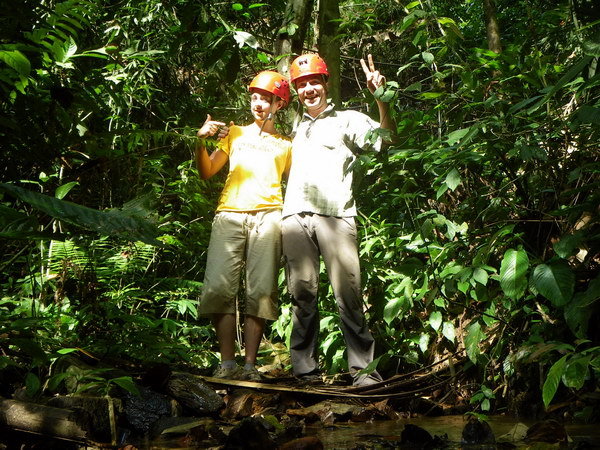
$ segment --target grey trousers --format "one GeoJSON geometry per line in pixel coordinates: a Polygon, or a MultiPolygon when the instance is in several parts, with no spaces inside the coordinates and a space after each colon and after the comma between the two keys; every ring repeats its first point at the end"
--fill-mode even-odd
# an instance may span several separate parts
{"type": "MultiPolygon", "coordinates": [[[[363,309],[356,226],[353,218],[341,218],[308,213],[302,213],[286,217],[282,220],[283,246],[288,282],[288,289],[293,298],[293,326],[291,334],[291,357],[294,375],[301,376],[319,370],[318,362],[317,343],[320,322],[317,299],[320,261],[319,257],[322,255],[340,314],[342,331],[347,347],[348,366],[351,373],[363,369],[374,360],[374,340],[367,326],[363,309]]],[[[370,376],[380,380],[380,375],[375,372],[370,376]]]]}

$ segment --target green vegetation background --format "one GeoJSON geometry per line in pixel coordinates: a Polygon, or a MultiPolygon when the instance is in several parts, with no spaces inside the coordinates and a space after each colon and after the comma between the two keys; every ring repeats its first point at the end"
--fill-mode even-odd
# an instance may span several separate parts
{"type": "MultiPolygon", "coordinates": [[[[378,346],[377,368],[387,377],[455,354],[465,375],[454,393],[470,400],[473,412],[517,411],[519,401],[548,405],[561,399],[579,399],[577,414],[582,419],[598,418],[597,404],[583,394],[597,392],[600,365],[599,320],[600,77],[597,66],[600,49],[598,5],[592,1],[497,0],[501,53],[487,50],[485,14],[479,1],[341,1],[336,41],[341,55],[341,103],[370,113],[375,103],[364,85],[358,59],[370,53],[389,81],[386,89],[375,94],[391,104],[399,141],[384,153],[360,155],[356,167],[365,306],[378,346]]],[[[200,181],[192,161],[196,130],[207,115],[241,124],[249,120],[246,85],[257,71],[277,68],[276,39],[296,34],[284,2],[206,2],[199,0],[23,0],[0,5],[0,136],[2,152],[0,182],[0,395],[8,396],[22,383],[31,397],[62,390],[68,375],[55,368],[64,354],[85,352],[105,362],[140,367],[157,361],[205,370],[218,361],[210,323],[195,317],[212,217],[223,179],[200,181]]],[[[337,313],[324,276],[320,346],[327,372],[346,371],[337,313]]],[[[291,308],[281,273],[281,318],[270,326],[261,351],[262,363],[286,365],[291,308]]],[[[113,383],[132,389],[128,377],[108,379],[90,372],[85,389],[107,389],[113,383]]],[[[305,29],[304,49],[316,50],[314,13],[305,29]]],[[[294,101],[281,125],[285,132],[299,107],[294,101]]]]}

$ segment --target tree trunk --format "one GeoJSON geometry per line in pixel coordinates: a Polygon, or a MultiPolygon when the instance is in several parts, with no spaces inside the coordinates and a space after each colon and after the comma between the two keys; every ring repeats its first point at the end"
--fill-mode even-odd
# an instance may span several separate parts
{"type": "Polygon", "coordinates": [[[485,0],[483,2],[487,36],[488,44],[488,49],[496,53],[501,53],[502,51],[501,43],[500,38],[500,31],[497,19],[496,11],[495,0],[485,0]]]}
{"type": "Polygon", "coordinates": [[[338,33],[340,13],[339,8],[339,0],[320,0],[318,10],[317,33],[317,45],[320,56],[324,59],[327,64],[330,75],[328,84],[329,94],[335,104],[339,104],[340,100],[340,54],[339,41],[335,39],[338,33]]]}
{"type": "Polygon", "coordinates": [[[283,55],[278,64],[278,70],[286,76],[289,72],[289,65],[294,57],[302,53],[307,30],[309,29],[310,18],[313,7],[314,0],[288,0],[286,11],[286,17],[282,25],[275,44],[275,55],[283,55]]]}

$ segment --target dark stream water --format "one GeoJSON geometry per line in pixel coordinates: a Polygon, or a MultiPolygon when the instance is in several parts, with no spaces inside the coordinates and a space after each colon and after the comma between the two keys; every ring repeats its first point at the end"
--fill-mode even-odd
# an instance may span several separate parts
{"type": "MultiPolygon", "coordinates": [[[[314,426],[307,427],[307,434],[318,436],[323,443],[325,449],[350,449],[361,448],[374,449],[393,448],[399,441],[404,425],[408,423],[422,427],[432,435],[442,436],[447,435],[449,448],[461,448],[461,434],[466,422],[465,416],[443,416],[441,417],[428,417],[405,419],[394,421],[377,421],[370,423],[339,423],[332,427],[314,426]]],[[[585,448],[600,448],[600,425],[596,424],[578,425],[566,425],[567,433],[572,441],[569,445],[570,448],[575,448],[577,444],[585,442],[591,446],[585,448]]],[[[502,441],[501,437],[512,431],[519,421],[514,418],[502,416],[490,417],[489,422],[497,441],[502,441]]],[[[528,445],[521,441],[512,443],[519,448],[527,448],[528,445]]],[[[558,448],[557,445],[547,444],[547,448],[558,448]]],[[[521,422],[528,427],[534,422],[521,422]]],[[[538,444],[537,449],[544,449],[544,444],[538,444]]]]}
{"type": "MultiPolygon", "coordinates": [[[[332,426],[324,426],[320,424],[307,425],[305,435],[316,436],[323,442],[325,450],[350,449],[367,449],[371,450],[386,449],[401,449],[406,447],[399,444],[402,431],[405,425],[409,423],[420,427],[426,430],[433,436],[447,437],[447,449],[461,449],[461,435],[466,422],[465,416],[444,416],[440,417],[427,417],[404,419],[393,421],[376,421],[369,423],[337,423],[332,426]]],[[[505,435],[509,434],[520,423],[523,429],[531,426],[534,422],[521,422],[514,418],[502,416],[489,417],[489,423],[497,442],[510,442],[518,448],[532,448],[536,450],[555,449],[600,449],[600,425],[594,424],[578,425],[574,424],[565,426],[571,442],[567,446],[560,447],[556,444],[537,443],[532,446],[521,441],[511,442],[505,435]]],[[[197,448],[183,445],[179,439],[171,439],[151,443],[146,447],[137,447],[152,450],[173,449],[182,450],[191,450],[197,448]]],[[[500,446],[490,445],[475,447],[465,447],[471,450],[480,449],[490,450],[508,448],[500,446]]]]}

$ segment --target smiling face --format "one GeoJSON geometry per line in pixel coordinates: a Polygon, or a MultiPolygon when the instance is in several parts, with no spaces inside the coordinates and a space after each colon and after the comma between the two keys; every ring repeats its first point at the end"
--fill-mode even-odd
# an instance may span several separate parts
{"type": "Polygon", "coordinates": [[[311,116],[315,117],[327,108],[327,90],[322,75],[312,75],[296,79],[295,85],[300,102],[306,107],[307,111],[311,116]]]}
{"type": "Polygon", "coordinates": [[[283,101],[269,92],[258,89],[256,89],[251,93],[250,100],[251,104],[250,105],[252,115],[255,120],[262,122],[268,119],[269,113],[273,115],[283,105],[283,101]]]}

